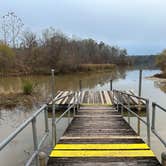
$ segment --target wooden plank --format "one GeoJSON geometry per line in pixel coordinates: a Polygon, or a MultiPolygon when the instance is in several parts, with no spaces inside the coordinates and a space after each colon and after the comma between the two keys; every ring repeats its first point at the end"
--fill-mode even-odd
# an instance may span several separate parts
{"type": "Polygon", "coordinates": [[[85,95],[85,91],[82,91],[81,96],[81,102],[79,103],[83,103],[83,100],[85,95]]]}
{"type": "MultiPolygon", "coordinates": [[[[60,97],[64,97],[68,92],[69,91],[62,91],[62,93],[60,97]]],[[[63,98],[57,101],[56,100],[56,104],[60,104],[63,99],[63,98]]]]}
{"type": "MultiPolygon", "coordinates": [[[[69,104],[67,103],[66,103],[68,99],[68,96],[65,98],[64,99],[61,104],[66,104],[64,103],[69,104]]],[[[67,91],[66,95],[69,95],[71,92],[69,91],[67,91]]]]}
{"type": "Polygon", "coordinates": [[[100,91],[101,104],[104,104],[104,99],[103,98],[102,91],[100,91]]]}
{"type": "Polygon", "coordinates": [[[111,99],[110,98],[107,92],[108,91],[104,91],[105,97],[107,104],[113,105],[112,104],[111,99]]]}

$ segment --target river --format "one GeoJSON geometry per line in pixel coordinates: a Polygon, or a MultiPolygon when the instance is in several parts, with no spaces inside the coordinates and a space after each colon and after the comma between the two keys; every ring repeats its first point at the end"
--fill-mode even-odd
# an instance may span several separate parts
{"type": "MultiPolygon", "coordinates": [[[[66,75],[59,75],[55,77],[55,86],[56,90],[76,90],[79,88],[78,84],[79,80],[82,80],[83,89],[98,90],[108,90],[110,86],[109,81],[110,79],[114,79],[113,84],[113,89],[128,90],[133,90],[138,95],[138,85],[139,71],[137,70],[121,69],[121,70],[110,72],[90,73],[66,75]]],[[[25,160],[29,157],[33,149],[33,142],[32,138],[31,125],[30,125],[9,144],[4,150],[0,152],[0,165],[5,166],[13,166],[24,165],[25,160]]],[[[22,88],[22,84],[25,79],[30,79],[33,83],[37,85],[37,90],[41,92],[43,98],[47,98],[51,95],[50,76],[29,76],[27,77],[10,77],[0,78],[0,93],[21,92],[22,88]]],[[[9,110],[3,109],[0,110],[0,142],[5,138],[13,131],[27,118],[40,106],[34,104],[33,108],[26,108],[18,107],[9,110]]],[[[142,96],[150,99],[150,105],[152,101],[156,102],[162,106],[166,108],[166,87],[165,83],[160,83],[160,84],[156,81],[150,80],[145,77],[150,76],[161,71],[157,70],[144,70],[143,73],[142,92],[142,96]]],[[[163,138],[166,138],[165,121],[166,113],[159,111],[155,114],[157,115],[156,122],[156,126],[163,138]]],[[[165,150],[164,148],[155,136],[151,133],[151,141],[152,149],[160,160],[160,153],[165,150]]],[[[37,121],[38,134],[40,138],[44,130],[44,116],[41,114],[37,121]]],[[[58,138],[62,135],[66,127],[68,122],[66,118],[64,118],[57,127],[58,129],[58,138]]],[[[143,125],[141,125],[141,135],[146,141],[146,127],[143,125]]],[[[136,118],[132,118],[132,125],[136,130],[136,118]]],[[[50,142],[50,138],[42,149],[48,149],[50,142]]],[[[49,119],[49,126],[51,126],[51,119],[49,119]]],[[[44,104],[41,101],[40,105],[44,104]]]]}

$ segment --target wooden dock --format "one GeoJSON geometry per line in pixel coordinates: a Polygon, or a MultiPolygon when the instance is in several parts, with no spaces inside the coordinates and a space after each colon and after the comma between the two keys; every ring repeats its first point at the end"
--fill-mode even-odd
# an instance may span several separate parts
{"type": "MultiPolygon", "coordinates": [[[[124,119],[118,111],[112,105],[110,102],[108,106],[102,105],[81,105],[75,116],[62,137],[60,139],[57,145],[53,149],[50,154],[48,162],[48,166],[82,166],[80,165],[88,166],[95,165],[99,166],[101,165],[105,166],[109,165],[114,166],[138,165],[145,166],[155,166],[160,165],[154,154],[150,149],[148,145],[141,139],[124,119]]],[[[102,100],[104,101],[102,104],[107,102],[107,98],[102,100]]],[[[107,91],[107,97],[111,96],[107,91]]],[[[83,101],[90,103],[86,100],[84,98],[83,101]]],[[[104,97],[105,92],[101,94],[104,97]]]]}
{"type": "MultiPolygon", "coordinates": [[[[113,104],[113,96],[113,91],[79,91],[78,94],[79,97],[80,95],[80,100],[79,102],[83,105],[103,105],[108,106],[113,104]]],[[[71,91],[58,91],[56,94],[55,99],[62,97],[63,97],[65,98],[63,98],[55,102],[55,103],[57,107],[55,108],[65,109],[69,106],[67,105],[72,105],[74,102],[74,95],[68,96],[67,95],[74,93],[71,91]]],[[[145,104],[143,100],[138,100],[138,99],[131,96],[130,95],[129,99],[124,95],[122,99],[121,99],[125,106],[126,105],[127,105],[129,100],[130,107],[133,110],[137,110],[138,108],[138,104],[144,111],[145,105],[145,104]]],[[[131,91],[123,91],[125,92],[132,95],[135,94],[131,91]]],[[[115,100],[118,97],[116,92],[114,95],[115,100]]],[[[118,104],[116,103],[114,103],[114,104],[118,104]]]]}

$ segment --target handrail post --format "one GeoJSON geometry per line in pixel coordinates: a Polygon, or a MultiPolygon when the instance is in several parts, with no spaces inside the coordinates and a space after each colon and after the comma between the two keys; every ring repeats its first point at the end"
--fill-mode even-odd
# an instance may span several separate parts
{"type": "MultiPolygon", "coordinates": [[[[124,111],[124,104],[122,100],[120,100],[121,106],[121,114],[123,117],[124,111]]],[[[121,97],[122,94],[120,92],[120,97],[121,97]]],[[[120,99],[121,99],[122,98],[120,98],[120,99]]]]}
{"type": "Polygon", "coordinates": [[[74,109],[73,107],[74,111],[73,113],[75,117],[76,112],[75,114],[75,111],[76,107],[75,109],[76,103],[76,93],[74,91],[74,109]]]}
{"type": "MultiPolygon", "coordinates": [[[[32,127],[33,137],[34,147],[34,151],[38,151],[38,144],[37,133],[36,122],[36,118],[35,116],[32,120],[32,127]]],[[[37,166],[39,165],[38,154],[35,159],[36,165],[37,166]]]]}
{"type": "Polygon", "coordinates": [[[79,91],[77,91],[77,112],[79,108],[79,91]]]}
{"type": "MultiPolygon", "coordinates": [[[[68,126],[70,123],[70,109],[67,114],[68,114],[68,126]]],[[[70,106],[70,102],[68,105],[68,109],[70,106]]]]}
{"type": "Polygon", "coordinates": [[[154,130],[155,128],[155,110],[156,106],[155,108],[155,103],[152,103],[152,124],[151,129],[154,130]]]}
{"type": "Polygon", "coordinates": [[[55,82],[54,69],[51,70],[52,76],[52,147],[53,145],[53,148],[56,143],[56,127],[55,118],[56,120],[55,111],[55,102],[53,101],[55,96],[55,82]]]}
{"type": "Polygon", "coordinates": [[[115,95],[114,97],[115,90],[113,90],[112,95],[112,101],[114,106],[115,102],[115,98],[114,100],[115,95]]]}
{"type": "MultiPolygon", "coordinates": [[[[139,73],[139,83],[138,96],[141,97],[142,85],[142,71],[140,68],[139,73]]],[[[137,129],[138,131],[137,132],[139,136],[140,134],[140,120],[138,117],[137,122],[137,129]]],[[[140,104],[140,99],[138,99],[138,115],[140,115],[141,109],[141,104],[140,106],[141,102],[140,104]]]]}
{"type": "Polygon", "coordinates": [[[119,112],[119,92],[115,92],[117,93],[117,109],[119,112]]]}
{"type": "MultiPolygon", "coordinates": [[[[130,95],[126,95],[129,97],[127,99],[128,103],[128,107],[130,110],[130,95]]],[[[130,125],[130,111],[128,109],[128,122],[130,125]]]]}
{"type": "Polygon", "coordinates": [[[48,118],[48,107],[46,107],[44,111],[45,125],[45,132],[49,132],[48,118]]]}
{"type": "Polygon", "coordinates": [[[150,145],[150,120],[149,107],[149,100],[146,100],[146,109],[147,123],[147,140],[149,147],[150,145]]]}

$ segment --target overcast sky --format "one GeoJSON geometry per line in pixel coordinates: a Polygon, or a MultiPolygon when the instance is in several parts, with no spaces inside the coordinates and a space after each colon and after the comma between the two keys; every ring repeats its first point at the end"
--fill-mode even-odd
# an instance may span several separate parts
{"type": "Polygon", "coordinates": [[[162,51],[166,46],[166,0],[0,0],[0,16],[4,15],[9,11],[14,11],[17,16],[21,17],[26,27],[28,27],[35,31],[41,31],[41,29],[46,28],[52,26],[56,29],[60,30],[68,35],[72,35],[72,34],[81,38],[93,38],[98,41],[103,41],[109,44],[113,45],[117,45],[128,50],[129,55],[136,54],[154,54],[162,51]]]}

